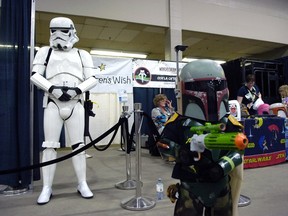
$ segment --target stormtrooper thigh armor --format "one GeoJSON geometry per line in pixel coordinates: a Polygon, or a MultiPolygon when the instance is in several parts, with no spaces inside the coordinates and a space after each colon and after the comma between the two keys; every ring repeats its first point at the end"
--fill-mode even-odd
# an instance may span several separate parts
{"type": "MultiPolygon", "coordinates": [[[[63,124],[64,122],[66,139],[69,140],[69,145],[80,144],[74,151],[84,146],[84,136],[83,138],[84,130],[84,108],[78,100],[72,100],[67,102],[63,102],[56,100],[53,102],[49,102],[44,112],[44,130],[45,140],[42,145],[45,149],[43,152],[42,161],[43,162],[49,161],[57,158],[57,153],[54,148],[59,148],[60,146],[59,140],[63,124]]],[[[72,160],[78,181],[78,185],[77,189],[81,196],[85,198],[92,198],[93,194],[89,188],[86,182],[86,160],[85,153],[81,152],[73,157],[72,160]]],[[[46,166],[42,168],[43,182],[43,188],[41,193],[37,201],[38,204],[45,204],[49,202],[52,195],[52,185],[56,168],[56,164],[51,164],[53,165],[46,166]]]]}

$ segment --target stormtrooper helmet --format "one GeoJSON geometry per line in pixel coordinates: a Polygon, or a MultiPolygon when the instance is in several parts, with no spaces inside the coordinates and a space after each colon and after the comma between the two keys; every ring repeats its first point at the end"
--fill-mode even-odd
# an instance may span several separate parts
{"type": "Polygon", "coordinates": [[[71,19],[64,17],[55,17],[57,18],[53,18],[50,22],[50,47],[51,47],[56,50],[62,50],[67,51],[71,50],[74,44],[79,41],[79,39],[76,34],[76,30],[74,24],[71,19]]]}
{"type": "Polygon", "coordinates": [[[186,64],[181,71],[180,78],[182,94],[182,102],[183,114],[198,120],[212,123],[219,122],[229,111],[229,93],[227,85],[227,81],[223,70],[221,66],[212,60],[208,60],[197,60],[186,64]]]}

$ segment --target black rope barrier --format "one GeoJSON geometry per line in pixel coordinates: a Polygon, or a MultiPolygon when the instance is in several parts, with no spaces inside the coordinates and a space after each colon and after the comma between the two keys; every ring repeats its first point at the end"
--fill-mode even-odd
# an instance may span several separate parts
{"type": "MultiPolygon", "coordinates": [[[[0,170],[0,175],[2,175],[20,172],[34,169],[60,162],[68,159],[76,155],[81,152],[86,150],[92,146],[96,149],[100,151],[103,151],[107,149],[112,143],[117,133],[120,126],[125,128],[125,130],[127,134],[123,135],[121,132],[121,137],[124,136],[128,137],[127,147],[126,152],[128,155],[131,152],[134,140],[133,139],[135,131],[135,122],[133,123],[132,128],[130,133],[129,135],[128,126],[128,119],[125,117],[120,117],[118,123],[116,124],[93,141],[91,137],[89,134],[90,140],[91,142],[87,144],[81,148],[70,153],[66,155],[53,160],[48,161],[41,163],[33,165],[23,166],[25,167],[16,168],[5,170],[0,170]],[[111,139],[107,145],[103,148],[96,147],[95,144],[97,143],[113,132],[114,131],[113,135],[111,139]]],[[[146,113],[143,113],[144,116],[150,120],[148,121],[152,121],[151,117],[146,113]]]]}
{"type": "Polygon", "coordinates": [[[127,138],[128,136],[127,148],[126,153],[129,154],[130,154],[130,153],[132,149],[134,140],[135,128],[135,122],[133,123],[130,134],[129,135],[128,128],[128,120],[127,123],[127,138]]]}
{"type": "Polygon", "coordinates": [[[103,147],[102,148],[95,145],[93,145],[94,148],[99,151],[104,151],[109,148],[113,141],[118,131],[119,127],[120,126],[124,123],[122,122],[115,130],[108,144],[103,147]]]}
{"type": "Polygon", "coordinates": [[[116,124],[104,133],[94,140],[87,144],[81,148],[70,153],[66,155],[53,160],[48,161],[41,163],[18,168],[11,169],[5,170],[0,170],[0,175],[2,175],[19,172],[23,171],[30,170],[41,167],[46,166],[51,164],[60,162],[70,158],[87,149],[94,145],[107,136],[114,131],[118,131],[119,126],[121,126],[125,120],[122,118],[120,118],[117,124],[116,124]]]}

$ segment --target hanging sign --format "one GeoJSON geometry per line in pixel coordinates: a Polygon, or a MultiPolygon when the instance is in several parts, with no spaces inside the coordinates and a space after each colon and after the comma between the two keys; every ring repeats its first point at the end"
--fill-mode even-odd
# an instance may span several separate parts
{"type": "MultiPolygon", "coordinates": [[[[133,60],[133,85],[134,87],[157,88],[175,88],[175,84],[177,73],[177,67],[176,62],[159,61],[147,60],[141,60],[137,59],[139,60],[133,60]]],[[[182,67],[187,63],[179,63],[179,72],[182,68],[182,67]]]]}
{"type": "Polygon", "coordinates": [[[94,67],[99,69],[99,74],[95,75],[98,81],[97,84],[94,88],[89,91],[95,93],[117,93],[120,91],[124,91],[127,93],[133,93],[133,88],[132,81],[133,83],[132,72],[132,59],[122,58],[103,58],[93,56],[94,67]]]}

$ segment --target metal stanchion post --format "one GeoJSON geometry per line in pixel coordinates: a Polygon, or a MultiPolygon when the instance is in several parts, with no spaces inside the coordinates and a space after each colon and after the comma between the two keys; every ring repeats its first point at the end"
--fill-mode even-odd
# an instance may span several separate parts
{"type": "Polygon", "coordinates": [[[135,103],[134,106],[134,111],[135,117],[134,119],[135,123],[136,143],[136,196],[134,196],[121,202],[121,206],[125,209],[132,210],[147,210],[153,208],[156,204],[155,200],[151,198],[146,198],[141,196],[141,186],[142,188],[141,179],[141,130],[142,118],[141,114],[144,112],[141,109],[141,103],[135,103]]]}
{"type": "MultiPolygon", "coordinates": [[[[136,187],[136,181],[131,179],[131,154],[127,153],[128,145],[127,146],[128,139],[127,134],[128,134],[126,130],[127,130],[128,126],[124,125],[123,129],[124,139],[124,146],[126,153],[126,180],[120,182],[116,184],[115,185],[116,188],[121,189],[129,190],[130,189],[135,189],[136,187]]],[[[123,109],[122,116],[123,118],[127,118],[127,120],[130,116],[130,114],[128,112],[128,106],[123,106],[122,109],[123,109]]]]}

